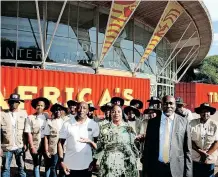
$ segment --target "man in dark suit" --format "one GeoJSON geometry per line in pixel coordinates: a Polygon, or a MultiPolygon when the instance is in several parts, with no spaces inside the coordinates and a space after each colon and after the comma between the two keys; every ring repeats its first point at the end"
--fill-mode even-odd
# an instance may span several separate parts
{"type": "Polygon", "coordinates": [[[175,113],[176,105],[174,96],[165,96],[162,100],[162,107],[163,111],[162,115],[148,121],[145,143],[143,154],[143,173],[144,177],[192,177],[192,160],[191,153],[192,149],[191,142],[190,129],[189,125],[188,120],[180,116],[175,113]]]}

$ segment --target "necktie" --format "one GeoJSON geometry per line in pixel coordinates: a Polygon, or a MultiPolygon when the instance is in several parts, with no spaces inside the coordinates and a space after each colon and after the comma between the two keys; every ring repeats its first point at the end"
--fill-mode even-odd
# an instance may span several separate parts
{"type": "Polygon", "coordinates": [[[163,161],[166,163],[170,162],[169,161],[169,138],[170,134],[169,129],[169,118],[166,117],[165,132],[165,137],[163,149],[163,161]]]}

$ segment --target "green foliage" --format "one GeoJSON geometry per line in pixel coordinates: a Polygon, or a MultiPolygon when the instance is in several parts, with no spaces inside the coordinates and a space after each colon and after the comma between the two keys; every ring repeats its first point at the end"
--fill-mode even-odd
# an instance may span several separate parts
{"type": "Polygon", "coordinates": [[[199,69],[200,72],[196,75],[196,79],[198,80],[202,80],[207,83],[216,84],[218,84],[218,55],[213,55],[215,56],[211,56],[207,57],[203,60],[199,69]]]}

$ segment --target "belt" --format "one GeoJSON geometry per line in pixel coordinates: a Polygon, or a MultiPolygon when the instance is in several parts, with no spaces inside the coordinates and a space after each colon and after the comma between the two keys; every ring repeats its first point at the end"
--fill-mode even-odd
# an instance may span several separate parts
{"type": "Polygon", "coordinates": [[[165,162],[158,161],[159,164],[161,165],[170,166],[170,162],[165,163],[165,162]]]}

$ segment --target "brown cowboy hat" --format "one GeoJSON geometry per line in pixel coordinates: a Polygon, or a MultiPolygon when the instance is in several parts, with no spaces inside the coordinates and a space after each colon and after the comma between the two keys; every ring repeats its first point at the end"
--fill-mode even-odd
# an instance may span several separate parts
{"type": "Polygon", "coordinates": [[[186,105],[188,104],[184,103],[182,98],[181,97],[177,97],[176,100],[176,104],[179,105],[186,105]]]}
{"type": "Polygon", "coordinates": [[[141,116],[140,115],[140,111],[136,108],[133,106],[128,106],[124,108],[124,112],[127,116],[128,112],[130,112],[132,110],[136,116],[137,117],[141,116]]]}
{"type": "Polygon", "coordinates": [[[115,104],[115,102],[119,101],[120,102],[120,106],[123,106],[124,104],[124,99],[123,99],[119,97],[114,97],[111,99],[111,103],[114,104],[115,104]]]}
{"type": "Polygon", "coordinates": [[[211,115],[215,114],[216,110],[216,108],[212,107],[211,107],[209,103],[203,103],[200,105],[201,106],[194,109],[197,114],[200,114],[203,109],[205,109],[209,110],[209,111],[211,115]]]}
{"type": "Polygon", "coordinates": [[[161,109],[157,108],[155,105],[151,105],[146,109],[144,110],[143,114],[148,114],[150,110],[151,111],[152,110],[156,112],[161,114],[162,113],[161,109]]]}
{"type": "Polygon", "coordinates": [[[138,109],[142,109],[143,107],[143,102],[142,101],[137,99],[134,99],[130,101],[130,106],[134,106],[138,109]]]}
{"type": "Polygon", "coordinates": [[[47,110],[50,106],[50,102],[47,98],[43,97],[39,97],[34,99],[31,101],[31,105],[35,110],[37,105],[37,104],[39,101],[43,101],[45,105],[44,111],[45,110],[47,110]]]}
{"type": "Polygon", "coordinates": [[[12,93],[8,99],[5,99],[5,101],[13,101],[24,102],[24,100],[20,99],[20,95],[16,93],[12,93]]]}
{"type": "Polygon", "coordinates": [[[112,109],[112,103],[108,102],[110,103],[107,103],[100,107],[100,109],[103,113],[104,112],[109,109],[109,110],[112,109]]]}

